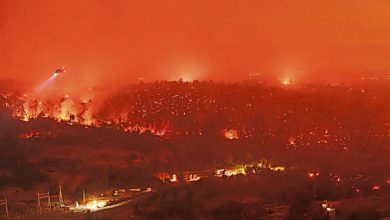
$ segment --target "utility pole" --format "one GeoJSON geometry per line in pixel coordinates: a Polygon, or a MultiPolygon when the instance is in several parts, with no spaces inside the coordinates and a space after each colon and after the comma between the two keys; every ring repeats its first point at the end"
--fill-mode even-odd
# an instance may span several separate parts
{"type": "Polygon", "coordinates": [[[86,202],[85,192],[85,189],[83,189],[83,202],[84,206],[86,202]]]}
{"type": "Polygon", "coordinates": [[[9,220],[9,218],[8,205],[7,198],[6,198],[2,200],[0,200],[0,206],[3,205],[5,206],[6,220],[9,220]]]}
{"type": "Polygon", "coordinates": [[[59,187],[59,202],[61,206],[63,203],[63,199],[61,185],[59,187]]]}
{"type": "Polygon", "coordinates": [[[40,214],[41,212],[41,207],[40,200],[46,198],[48,199],[48,202],[49,210],[51,210],[51,203],[50,196],[50,192],[44,193],[39,193],[38,191],[37,195],[37,199],[38,207],[37,207],[40,214]]]}
{"type": "Polygon", "coordinates": [[[40,214],[40,197],[38,192],[37,194],[37,208],[40,214]]]}

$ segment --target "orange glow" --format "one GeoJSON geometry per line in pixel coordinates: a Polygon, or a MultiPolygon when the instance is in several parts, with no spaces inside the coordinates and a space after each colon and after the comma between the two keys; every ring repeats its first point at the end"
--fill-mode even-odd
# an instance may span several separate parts
{"type": "Polygon", "coordinates": [[[21,4],[17,1],[2,1],[0,17],[1,25],[0,48],[4,49],[0,55],[0,64],[3,68],[1,77],[23,79],[37,86],[58,65],[66,65],[67,71],[56,84],[70,87],[100,84],[108,85],[126,83],[142,78],[150,81],[185,77],[189,74],[201,74],[202,78],[217,80],[234,81],[240,80],[250,73],[259,72],[277,77],[281,71],[288,69],[308,81],[334,77],[337,71],[348,69],[358,71],[362,68],[387,69],[389,64],[385,55],[390,49],[389,31],[385,26],[390,19],[390,15],[386,9],[390,7],[390,2],[377,1],[369,2],[359,0],[355,3],[342,4],[338,1],[307,1],[297,4],[287,1],[251,1],[239,4],[235,1],[229,0],[223,2],[207,1],[194,2],[171,0],[153,2],[118,0],[113,4],[95,0],[55,2],[48,0],[41,0],[39,5],[32,1],[27,1],[21,4]],[[323,75],[317,71],[326,68],[334,72],[323,75]],[[373,49],[372,45],[380,45],[382,53],[373,49]],[[21,57],[30,57],[33,59],[21,59],[21,57]]]}
{"type": "Polygon", "coordinates": [[[62,120],[66,120],[67,118],[65,114],[61,114],[60,117],[62,120]]]}
{"type": "Polygon", "coordinates": [[[35,105],[36,100],[31,97],[25,97],[24,103],[22,109],[18,108],[11,108],[14,117],[19,118],[24,121],[30,121],[31,119],[35,119],[39,117],[47,117],[52,118],[58,121],[66,121],[70,120],[72,115],[74,116],[74,121],[82,124],[89,125],[82,117],[85,116],[85,113],[88,112],[88,109],[85,110],[80,104],[74,102],[73,100],[67,99],[53,106],[50,106],[50,103],[46,103],[41,101],[37,102],[40,104],[35,105]]]}
{"type": "Polygon", "coordinates": [[[40,136],[41,134],[41,132],[34,130],[28,133],[22,134],[19,135],[20,140],[21,139],[36,138],[40,136]]]}
{"type": "Polygon", "coordinates": [[[291,84],[291,81],[287,79],[283,80],[282,83],[283,85],[287,85],[291,84]]]}
{"type": "Polygon", "coordinates": [[[148,131],[155,135],[160,136],[164,136],[167,132],[169,129],[169,125],[168,123],[164,125],[159,128],[151,123],[148,123],[150,124],[146,126],[142,126],[137,124],[133,126],[129,126],[125,128],[124,127],[124,131],[131,132],[137,132],[141,134],[147,131],[148,131]]]}
{"type": "Polygon", "coordinates": [[[230,140],[237,139],[238,139],[238,131],[234,129],[228,129],[230,130],[224,129],[222,132],[225,138],[230,140]]]}
{"type": "Polygon", "coordinates": [[[321,174],[318,172],[308,172],[307,174],[309,178],[312,178],[317,176],[317,177],[321,174]]]}
{"type": "Polygon", "coordinates": [[[30,115],[26,113],[26,114],[23,115],[23,121],[27,122],[28,121],[32,118],[31,117],[30,115]]]}
{"type": "Polygon", "coordinates": [[[295,138],[290,137],[288,141],[289,145],[295,145],[295,138]]]}
{"type": "MultiPolygon", "coordinates": [[[[84,125],[100,127],[105,120],[100,117],[99,121],[96,117],[98,110],[93,108],[93,105],[83,100],[76,101],[68,96],[61,101],[53,104],[53,103],[46,100],[38,100],[31,95],[25,95],[19,98],[24,101],[23,107],[11,106],[8,107],[12,110],[12,116],[26,122],[39,117],[45,117],[53,119],[59,122],[64,121],[73,124],[75,123],[84,125]]],[[[122,126],[123,121],[128,124],[124,118],[120,121],[116,118],[109,118],[105,121],[113,121],[120,126],[123,131],[130,132],[136,132],[140,134],[148,131],[154,135],[161,136],[165,136],[170,129],[170,125],[169,122],[161,123],[157,124],[153,123],[136,123],[133,125],[122,126]]]]}

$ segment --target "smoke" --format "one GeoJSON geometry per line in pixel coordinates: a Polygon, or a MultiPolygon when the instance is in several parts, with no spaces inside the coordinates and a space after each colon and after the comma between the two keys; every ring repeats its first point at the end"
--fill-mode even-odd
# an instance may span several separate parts
{"type": "Polygon", "coordinates": [[[38,86],[35,91],[38,93],[42,92],[45,89],[51,84],[52,84],[57,77],[59,75],[56,73],[54,73],[51,77],[38,86]]]}

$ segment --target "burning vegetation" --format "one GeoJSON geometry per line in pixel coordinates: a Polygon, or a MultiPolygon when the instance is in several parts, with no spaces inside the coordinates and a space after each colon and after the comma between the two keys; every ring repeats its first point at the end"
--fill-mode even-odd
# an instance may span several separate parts
{"type": "MultiPolygon", "coordinates": [[[[267,87],[255,84],[225,84],[209,82],[185,82],[179,81],[134,85],[107,95],[104,99],[97,97],[84,99],[69,95],[57,97],[40,97],[24,92],[1,89],[0,137],[2,142],[1,177],[0,194],[11,198],[24,192],[45,192],[58,190],[52,186],[62,184],[64,193],[73,199],[65,206],[74,207],[83,190],[99,192],[109,189],[126,189],[150,188],[157,189],[133,210],[140,215],[154,216],[163,213],[169,218],[175,215],[185,218],[185,213],[165,213],[153,198],[164,195],[173,204],[181,204],[184,200],[200,207],[200,213],[189,212],[193,218],[202,218],[216,212],[222,212],[234,204],[237,208],[229,217],[251,210],[259,216],[265,216],[272,212],[282,216],[317,216],[309,206],[319,207],[318,212],[324,214],[319,202],[388,193],[390,170],[386,159],[390,154],[390,113],[390,97],[380,89],[368,86],[363,88],[340,86],[305,86],[293,88],[279,87],[267,87]],[[295,199],[297,194],[304,195],[301,202],[295,199]],[[18,187],[17,192],[10,193],[11,187],[18,187]],[[215,202],[220,197],[228,204],[215,202]],[[192,196],[191,191],[201,193],[192,196]],[[215,193],[208,197],[207,191],[215,193]]],[[[101,197],[102,205],[97,201],[78,205],[98,210],[111,203],[101,197]]],[[[339,206],[329,202],[324,209],[336,214],[339,206]]],[[[11,202],[10,207],[18,208],[18,204],[11,202]]]]}

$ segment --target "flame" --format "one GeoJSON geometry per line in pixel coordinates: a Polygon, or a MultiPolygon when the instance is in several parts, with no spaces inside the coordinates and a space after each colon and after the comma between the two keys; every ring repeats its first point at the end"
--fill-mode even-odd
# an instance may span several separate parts
{"type": "Polygon", "coordinates": [[[167,123],[159,127],[158,127],[154,124],[150,123],[146,126],[144,126],[137,124],[136,124],[132,126],[128,126],[124,128],[124,131],[129,132],[136,132],[141,134],[147,131],[148,131],[153,134],[159,136],[164,136],[167,132],[169,128],[169,123],[167,123]]]}
{"type": "Polygon", "coordinates": [[[291,145],[295,145],[296,143],[295,142],[295,138],[291,137],[288,139],[288,144],[291,145]]]}
{"type": "Polygon", "coordinates": [[[8,106],[12,111],[12,116],[26,122],[41,117],[45,117],[50,118],[58,122],[63,121],[67,122],[70,124],[77,124],[89,126],[101,127],[102,124],[111,124],[112,121],[122,130],[128,132],[135,132],[141,134],[148,131],[154,135],[162,137],[166,135],[170,130],[170,122],[164,122],[160,123],[152,122],[147,123],[138,121],[137,122],[128,120],[128,113],[123,113],[99,118],[99,110],[92,105],[92,100],[87,101],[83,99],[78,100],[73,97],[66,95],[56,102],[49,100],[38,99],[32,95],[25,94],[21,97],[18,97],[18,103],[12,103],[8,106]]]}
{"type": "Polygon", "coordinates": [[[27,121],[26,122],[30,120],[32,118],[27,114],[26,113],[23,117],[23,121],[27,121]]]}
{"type": "Polygon", "coordinates": [[[291,84],[292,83],[290,79],[286,78],[282,80],[282,84],[286,86],[291,84]]]}
{"type": "Polygon", "coordinates": [[[60,117],[62,120],[66,120],[67,118],[66,114],[61,114],[60,117]]]}
{"type": "Polygon", "coordinates": [[[307,174],[309,178],[312,178],[316,176],[319,176],[321,174],[318,172],[308,172],[307,174]]]}
{"type": "Polygon", "coordinates": [[[225,127],[224,131],[223,129],[222,132],[225,138],[230,140],[237,139],[238,139],[238,131],[234,129],[229,129],[228,131],[225,127]]]}
{"type": "Polygon", "coordinates": [[[43,132],[35,130],[33,130],[27,133],[21,133],[18,137],[19,139],[23,139],[38,138],[44,136],[52,135],[52,132],[48,131],[50,132],[43,132]]]}
{"type": "Polygon", "coordinates": [[[19,138],[22,139],[37,138],[42,134],[38,131],[34,130],[28,133],[23,133],[19,135],[19,138]]]}

